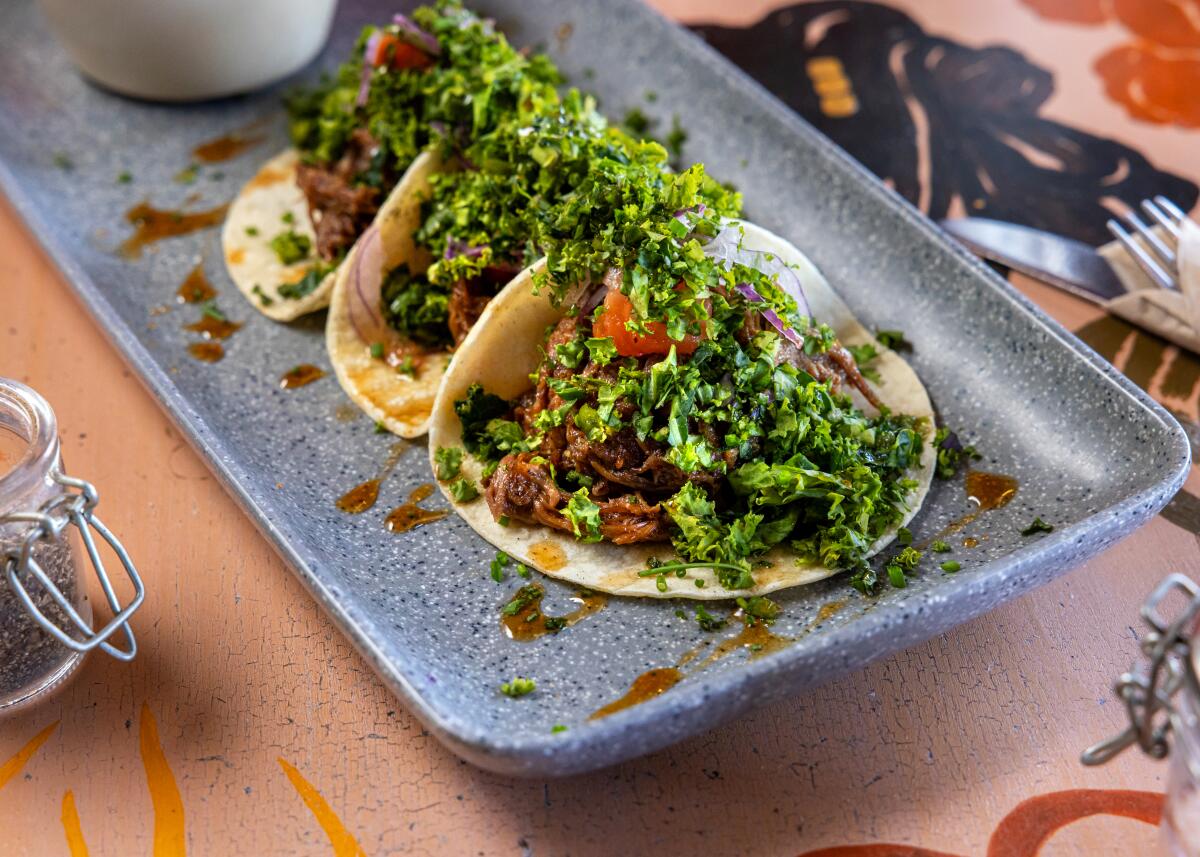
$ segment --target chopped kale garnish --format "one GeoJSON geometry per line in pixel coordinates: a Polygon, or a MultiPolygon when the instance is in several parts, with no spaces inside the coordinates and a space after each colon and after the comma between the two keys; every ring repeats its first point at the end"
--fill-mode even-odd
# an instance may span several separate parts
{"type": "Polygon", "coordinates": [[[849,579],[850,585],[864,595],[874,595],[878,593],[882,585],[875,570],[864,562],[854,572],[849,579]]]}
{"type": "Polygon", "coordinates": [[[1055,527],[1045,522],[1039,517],[1035,517],[1034,521],[1027,527],[1021,530],[1020,534],[1026,537],[1041,533],[1049,533],[1054,531],[1055,527]]]}
{"type": "Polygon", "coordinates": [[[440,447],[434,452],[435,472],[438,480],[443,482],[453,480],[459,476],[464,450],[459,447],[440,447]]]}
{"type": "Polygon", "coordinates": [[[727,624],[727,619],[715,616],[709,613],[703,606],[697,605],[695,612],[695,617],[701,630],[707,632],[713,632],[723,629],[727,624]]]}
{"type": "Polygon", "coordinates": [[[515,422],[500,419],[511,410],[509,403],[503,399],[487,392],[477,382],[468,388],[465,398],[455,402],[455,411],[461,421],[463,443],[467,451],[483,461],[494,461],[502,457],[505,444],[510,441],[519,443],[523,438],[523,433],[515,422]]]}
{"type": "Polygon", "coordinates": [[[117,183],[122,184],[130,184],[133,179],[131,172],[124,170],[119,173],[116,179],[117,183]]]}
{"type": "Polygon", "coordinates": [[[279,295],[288,299],[300,299],[310,294],[317,289],[334,266],[319,262],[314,264],[307,270],[302,278],[296,282],[282,285],[278,288],[279,295]]]}
{"type": "Polygon", "coordinates": [[[936,473],[939,478],[946,479],[953,478],[963,464],[982,458],[972,445],[963,445],[955,432],[946,427],[940,427],[936,431],[933,443],[937,453],[936,473]]]}
{"type": "Polygon", "coordinates": [[[477,486],[474,481],[464,477],[455,480],[448,485],[447,489],[452,497],[459,503],[467,503],[472,501],[479,497],[479,491],[477,486]]]}
{"type": "Polygon", "coordinates": [[[902,331],[896,330],[877,329],[875,333],[875,337],[880,344],[894,351],[902,351],[911,352],[913,348],[912,344],[906,339],[902,331]]]}
{"type": "Polygon", "coordinates": [[[199,172],[199,165],[195,164],[191,164],[178,172],[174,177],[174,181],[181,184],[192,184],[197,180],[199,172]]]}
{"type": "Polygon", "coordinates": [[[951,551],[951,549],[947,542],[940,540],[936,540],[930,544],[930,550],[936,553],[947,553],[951,551]]]}
{"type": "Polygon", "coordinates": [[[388,272],[382,288],[382,306],[389,325],[404,337],[427,346],[452,345],[453,341],[448,325],[449,292],[445,288],[431,284],[425,276],[412,274],[405,263],[388,272]]]}
{"type": "Polygon", "coordinates": [[[951,560],[941,563],[940,567],[944,572],[951,573],[958,572],[961,568],[961,564],[960,562],[951,560]]]}
{"type": "MultiPolygon", "coordinates": [[[[535,584],[530,584],[522,586],[513,597],[502,609],[502,614],[506,616],[515,616],[527,607],[539,601],[543,596],[543,590],[535,584]]],[[[508,561],[507,555],[499,553],[493,563],[494,567],[500,567],[499,558],[503,555],[506,565],[508,561]]]]}
{"type": "Polygon", "coordinates": [[[633,135],[639,137],[644,136],[649,129],[652,123],[643,111],[635,107],[627,111],[622,122],[623,126],[633,135]]]}
{"type": "Polygon", "coordinates": [[[515,677],[510,681],[505,683],[500,686],[500,692],[511,698],[518,698],[532,693],[536,688],[536,684],[533,679],[521,677],[515,677]]]}
{"type": "Polygon", "coordinates": [[[748,598],[738,597],[736,602],[747,619],[760,620],[767,623],[773,623],[781,613],[781,607],[774,601],[764,596],[753,596],[748,598]]]}
{"type": "Polygon", "coordinates": [[[573,532],[578,539],[585,542],[595,542],[601,540],[599,506],[591,500],[588,494],[588,489],[584,487],[573,493],[563,513],[571,523],[573,532]]]}
{"type": "MultiPolygon", "coordinates": [[[[504,551],[499,551],[491,561],[489,568],[491,578],[497,583],[502,582],[505,578],[503,569],[509,565],[511,561],[509,556],[504,551]]],[[[515,602],[510,602],[504,609],[505,615],[513,615],[521,609],[521,607],[515,608],[510,613],[508,608],[515,602]]],[[[518,593],[519,596],[529,587],[523,587],[518,593]]],[[[537,598],[541,597],[539,589],[537,598]]]]}
{"type": "Polygon", "coordinates": [[[291,230],[287,230],[276,235],[270,242],[270,246],[282,265],[291,265],[308,257],[312,248],[311,238],[291,230]]]}
{"type": "Polygon", "coordinates": [[[867,343],[860,345],[849,345],[845,346],[852,356],[860,372],[863,376],[876,383],[881,383],[882,379],[877,370],[868,365],[879,356],[879,352],[872,343],[867,343]]]}
{"type": "Polygon", "coordinates": [[[265,293],[260,284],[255,284],[250,291],[258,298],[260,304],[265,307],[273,305],[274,299],[265,293]]]}

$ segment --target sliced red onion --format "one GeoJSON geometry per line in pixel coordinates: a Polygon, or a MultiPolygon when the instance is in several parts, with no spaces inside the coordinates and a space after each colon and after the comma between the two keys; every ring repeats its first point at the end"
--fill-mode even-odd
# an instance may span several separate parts
{"type": "Polygon", "coordinates": [[[700,203],[696,205],[688,208],[677,210],[673,215],[674,218],[682,222],[686,223],[685,215],[691,213],[703,216],[706,209],[705,204],[700,203]]]}
{"type": "MultiPolygon", "coordinates": [[[[804,347],[804,338],[782,319],[774,310],[768,307],[759,310],[760,314],[786,338],[797,347],[804,347]]],[[[765,299],[748,283],[739,283],[734,288],[752,303],[765,303],[765,299]]]]}
{"type": "Polygon", "coordinates": [[[741,264],[759,271],[769,276],[775,275],[778,285],[795,300],[800,314],[812,319],[811,309],[804,293],[801,281],[796,271],[776,255],[746,248],[741,245],[742,234],[738,224],[727,226],[704,247],[704,253],[711,258],[721,260],[731,264],[741,264]]]}
{"type": "Polygon", "coordinates": [[[363,61],[363,66],[360,79],[360,86],[355,101],[356,106],[362,107],[366,105],[369,94],[371,78],[374,68],[371,59],[375,54],[383,34],[382,29],[377,29],[371,34],[364,48],[363,61]]]}
{"type": "Polygon", "coordinates": [[[444,259],[448,260],[461,256],[465,256],[469,258],[476,258],[482,255],[488,245],[482,245],[474,246],[454,237],[450,237],[447,241],[447,245],[444,254],[444,259]]]}
{"type": "Polygon", "coordinates": [[[606,299],[609,289],[605,282],[591,284],[583,290],[576,304],[582,317],[587,317],[606,299]]]}
{"type": "Polygon", "coordinates": [[[399,29],[398,35],[409,43],[433,56],[439,56],[441,52],[440,45],[435,37],[422,29],[404,15],[398,13],[393,16],[393,22],[399,29]]]}
{"type": "Polygon", "coordinates": [[[348,313],[350,322],[360,340],[367,345],[385,342],[390,331],[381,311],[383,271],[383,249],[378,228],[372,225],[360,238],[353,252],[352,265],[349,275],[348,313]]]}

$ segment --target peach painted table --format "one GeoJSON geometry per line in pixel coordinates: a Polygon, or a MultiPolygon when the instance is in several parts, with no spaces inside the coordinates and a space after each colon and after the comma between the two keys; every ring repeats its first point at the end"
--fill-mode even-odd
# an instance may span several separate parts
{"type": "MultiPolygon", "coordinates": [[[[1164,768],[1131,753],[1100,770],[1078,765],[1079,749],[1123,725],[1124,714],[1108,687],[1136,654],[1136,606],[1169,569],[1200,577],[1197,534],[1161,518],[1075,572],[976,621],[817,690],[655,755],[591,775],[553,782],[516,781],[470,768],[444,749],[387,693],[227,496],[89,319],[6,204],[0,202],[0,373],[27,381],[49,398],[59,414],[67,463],[101,487],[106,521],[123,537],[147,578],[149,597],[135,624],[143,652],[131,666],[96,655],[62,696],[0,725],[0,853],[7,854],[603,854],[796,854],[826,846],[890,842],[961,854],[984,854],[996,823],[1024,799],[1068,789],[1163,791],[1164,768]]],[[[1138,41],[1109,11],[1087,1],[896,2],[928,29],[974,46],[1013,37],[1027,57],[1056,72],[1057,93],[1043,113],[1135,146],[1163,169],[1200,180],[1200,133],[1180,115],[1136,119],[1109,98],[1091,62],[1119,43],[1138,41]],[[1032,9],[1053,7],[1086,23],[1047,20],[1032,9]]],[[[1165,375],[1192,370],[1193,362],[1141,335],[1100,323],[1092,307],[1026,280],[1017,285],[1070,328],[1080,330],[1178,410],[1196,418],[1194,377],[1186,397],[1162,388],[1165,375]]],[[[1152,849],[1156,832],[1142,821],[1097,815],[1062,829],[1041,853],[1138,854],[1152,849]]],[[[771,4],[659,0],[658,6],[690,22],[750,23],[771,4]]],[[[998,833],[990,854],[1032,854],[998,833]]],[[[1132,797],[1152,817],[1157,799],[1132,797]]]]}

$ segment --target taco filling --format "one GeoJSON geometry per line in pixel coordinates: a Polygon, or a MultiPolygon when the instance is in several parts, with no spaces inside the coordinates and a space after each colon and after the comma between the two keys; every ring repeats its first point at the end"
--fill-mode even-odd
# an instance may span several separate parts
{"type": "Polygon", "coordinates": [[[247,184],[232,208],[224,237],[232,277],[261,311],[282,321],[327,305],[334,270],[370,225],[402,176],[422,152],[431,149],[449,157],[512,116],[520,104],[561,82],[548,58],[520,53],[487,21],[464,9],[457,0],[440,0],[435,5],[419,7],[410,16],[396,14],[389,25],[365,27],[349,61],[314,87],[293,92],[286,99],[293,149],[275,157],[247,184]]]}
{"type": "MultiPolygon", "coordinates": [[[[573,200],[579,218],[549,228],[539,236],[549,249],[546,268],[509,289],[544,292],[558,302],[557,319],[538,341],[540,358],[520,393],[508,376],[503,397],[477,382],[464,389],[452,365],[442,396],[453,395],[454,428],[443,427],[440,400],[431,442],[457,439],[479,464],[480,485],[498,544],[507,549],[506,534],[528,525],[579,544],[650,545],[678,557],[645,572],[663,582],[667,571],[708,569],[725,590],[754,589],[756,560],[782,548],[795,563],[835,570],[858,566],[912,515],[928,477],[926,434],[931,430],[927,401],[919,387],[917,413],[892,412],[828,325],[815,318],[797,271],[778,254],[747,246],[744,226],[721,216],[737,202],[714,187],[698,164],[680,175],[649,175],[625,164],[573,200]]],[[[458,357],[481,378],[505,372],[480,370],[482,361],[509,359],[497,346],[503,315],[536,310],[514,295],[509,304],[486,315],[478,337],[469,338],[458,357]]],[[[446,446],[434,451],[435,462],[462,454],[446,446]]]]}

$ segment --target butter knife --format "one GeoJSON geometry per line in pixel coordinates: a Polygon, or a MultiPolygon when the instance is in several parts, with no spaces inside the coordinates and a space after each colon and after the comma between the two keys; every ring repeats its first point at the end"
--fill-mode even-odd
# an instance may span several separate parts
{"type": "Polygon", "coordinates": [[[970,250],[980,256],[1093,302],[1101,304],[1127,292],[1108,262],[1094,247],[1075,240],[1021,225],[983,218],[950,218],[939,222],[941,226],[970,250]]]}

